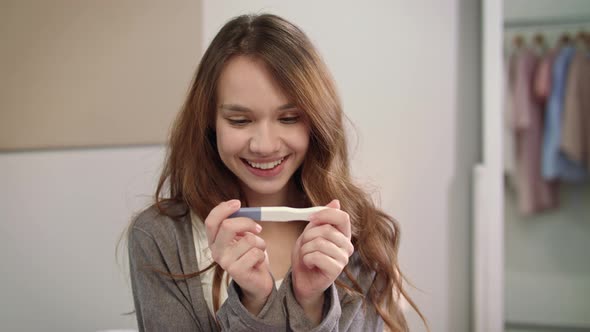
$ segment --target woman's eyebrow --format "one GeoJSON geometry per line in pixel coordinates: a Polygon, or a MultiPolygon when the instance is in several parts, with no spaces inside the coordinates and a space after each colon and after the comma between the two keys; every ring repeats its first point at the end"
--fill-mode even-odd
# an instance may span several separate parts
{"type": "Polygon", "coordinates": [[[230,111],[241,112],[252,112],[252,110],[246,107],[234,104],[223,104],[218,107],[221,109],[230,111]]]}
{"type": "Polygon", "coordinates": [[[281,111],[283,110],[296,109],[297,107],[296,105],[292,103],[287,103],[289,104],[286,104],[282,106],[280,106],[277,110],[281,111]]]}
{"type": "MultiPolygon", "coordinates": [[[[238,112],[253,112],[250,108],[243,106],[235,104],[223,104],[219,106],[219,108],[224,110],[238,112]]],[[[295,104],[291,103],[287,103],[287,104],[281,106],[277,108],[277,111],[281,111],[286,110],[295,109],[297,108],[295,104]]]]}

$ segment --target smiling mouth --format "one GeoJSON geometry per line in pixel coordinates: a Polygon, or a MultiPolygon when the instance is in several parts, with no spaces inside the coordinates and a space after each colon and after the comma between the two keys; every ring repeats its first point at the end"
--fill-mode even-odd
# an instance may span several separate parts
{"type": "Polygon", "coordinates": [[[241,159],[245,162],[250,166],[257,169],[264,170],[268,170],[273,169],[280,165],[287,157],[283,157],[279,159],[271,162],[260,163],[252,162],[246,159],[241,159]]]}

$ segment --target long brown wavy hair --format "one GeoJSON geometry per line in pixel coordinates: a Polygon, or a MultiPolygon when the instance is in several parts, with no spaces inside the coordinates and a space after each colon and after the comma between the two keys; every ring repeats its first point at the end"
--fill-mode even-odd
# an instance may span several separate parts
{"type": "MultiPolygon", "coordinates": [[[[217,151],[215,125],[217,98],[216,92],[220,73],[229,59],[240,55],[252,57],[263,61],[282,90],[298,108],[305,112],[310,125],[310,145],[302,165],[293,176],[294,182],[304,195],[307,206],[323,205],[335,198],[340,200],[342,209],[349,214],[353,232],[352,242],[359,255],[362,271],[375,274],[365,297],[361,288],[347,267],[344,272],[351,284],[336,282],[348,292],[362,297],[365,303],[373,306],[391,331],[408,331],[408,326],[400,307],[400,299],[404,297],[424,321],[424,317],[403,287],[404,278],[398,264],[400,229],[398,223],[390,216],[375,206],[369,195],[353,182],[351,178],[341,103],[332,78],[326,66],[311,42],[298,27],[273,14],[239,16],[226,23],[215,37],[202,57],[185,102],[173,125],[165,163],[155,194],[156,205],[160,213],[177,220],[192,211],[204,221],[211,209],[223,201],[238,198],[247,206],[247,202],[239,187],[237,179],[221,160],[217,151]],[[181,215],[167,203],[180,203],[187,207],[181,215]]],[[[219,309],[219,293],[223,270],[215,263],[203,270],[186,276],[195,276],[214,267],[213,297],[215,310],[219,309]]]]}

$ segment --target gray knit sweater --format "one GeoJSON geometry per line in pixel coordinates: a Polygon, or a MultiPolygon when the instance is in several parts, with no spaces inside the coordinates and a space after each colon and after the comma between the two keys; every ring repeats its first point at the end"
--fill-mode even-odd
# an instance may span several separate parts
{"type": "MultiPolygon", "coordinates": [[[[128,243],[131,281],[138,326],[140,331],[300,331],[383,331],[383,322],[371,305],[363,306],[361,299],[348,294],[342,289],[333,285],[326,290],[323,317],[319,325],[313,327],[293,295],[290,271],[286,276],[279,289],[274,289],[259,314],[254,316],[243,306],[239,298],[239,286],[232,281],[228,288],[228,297],[217,313],[217,322],[206,303],[199,277],[184,279],[175,279],[153,271],[157,270],[172,274],[188,274],[196,271],[197,263],[192,233],[193,229],[188,215],[178,222],[159,214],[155,207],[151,207],[140,214],[133,222],[129,231],[128,243]]],[[[348,267],[366,293],[374,274],[366,272],[359,273],[358,255],[352,254],[348,267]]],[[[339,279],[346,283],[351,284],[342,273],[339,279]]]]}

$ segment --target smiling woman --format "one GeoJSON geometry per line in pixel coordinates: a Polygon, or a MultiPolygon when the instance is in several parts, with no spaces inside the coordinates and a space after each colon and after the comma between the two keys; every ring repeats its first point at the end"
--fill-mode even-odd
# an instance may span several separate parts
{"type": "Polygon", "coordinates": [[[407,331],[408,327],[400,306],[402,297],[421,315],[402,285],[403,275],[398,266],[399,226],[392,218],[374,205],[369,195],[352,182],[342,121],[343,113],[334,84],[324,63],[304,33],[294,25],[275,15],[245,15],[229,21],[216,36],[202,58],[187,100],[173,127],[167,159],[157,188],[154,206],[140,214],[131,225],[128,236],[131,277],[139,330],[260,330],[377,331],[386,327],[392,331],[407,331]],[[317,206],[327,207],[310,216],[309,221],[277,222],[232,216],[241,206],[262,207],[275,205],[302,208],[317,206]]]}
{"type": "Polygon", "coordinates": [[[302,163],[309,145],[309,125],[301,119],[301,113],[279,87],[262,61],[250,56],[238,56],[228,61],[220,76],[217,92],[219,106],[217,110],[216,124],[217,144],[219,155],[225,165],[239,180],[246,195],[249,204],[254,206],[297,205],[302,204],[303,197],[289,195],[289,180],[302,163]]]}

